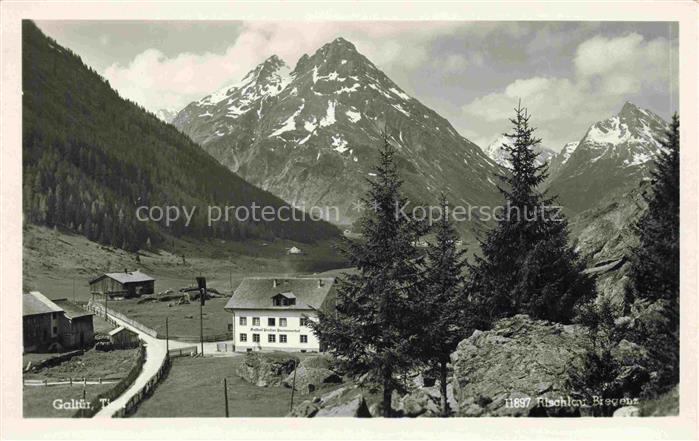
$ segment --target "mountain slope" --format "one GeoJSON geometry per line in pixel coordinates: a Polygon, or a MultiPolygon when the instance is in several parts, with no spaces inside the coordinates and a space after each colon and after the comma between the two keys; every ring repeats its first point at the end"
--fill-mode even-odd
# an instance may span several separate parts
{"type": "Polygon", "coordinates": [[[558,195],[560,204],[573,213],[578,213],[594,207],[601,198],[619,196],[636,186],[648,173],[652,165],[652,160],[659,151],[668,125],[663,119],[648,110],[642,109],[627,101],[618,114],[606,120],[596,123],[590,127],[567,161],[550,182],[549,188],[552,193],[558,195]]]}
{"type": "Polygon", "coordinates": [[[221,165],[183,134],[133,103],[120,98],[104,79],[83,64],[79,57],[47,37],[31,21],[24,21],[22,38],[23,76],[23,197],[25,220],[39,224],[64,227],[98,241],[131,250],[158,243],[167,233],[178,236],[241,239],[250,237],[281,238],[309,241],[335,236],[338,232],[335,227],[323,222],[220,222],[208,227],[206,217],[208,205],[251,207],[252,203],[281,207],[286,204],[276,197],[248,183],[221,165]],[[140,206],[178,206],[197,207],[191,223],[187,226],[183,215],[172,224],[137,221],[136,208],[140,206]]]}
{"type": "Polygon", "coordinates": [[[569,142],[564,145],[560,152],[556,153],[551,159],[549,163],[549,176],[548,181],[552,181],[557,177],[561,170],[570,158],[570,157],[577,148],[579,144],[579,141],[575,141],[573,142],[569,142]]]}
{"type": "Polygon", "coordinates": [[[245,178],[297,206],[339,206],[338,223],[349,224],[360,216],[355,203],[365,191],[364,178],[369,178],[385,128],[390,142],[396,147],[400,170],[410,201],[418,203],[435,203],[438,192],[445,191],[453,204],[491,205],[499,200],[493,177],[499,168],[486,157],[477,146],[457,133],[449,122],[404,92],[348,41],[339,38],[317,50],[314,54],[301,57],[293,70],[274,55],[253,70],[242,80],[185,107],[172,123],[201,145],[222,163],[245,178]]]}
{"type": "Polygon", "coordinates": [[[178,112],[175,110],[163,109],[159,109],[159,110],[155,112],[155,116],[157,117],[161,120],[167,123],[170,123],[176,116],[178,112]]]}
{"type": "MultiPolygon", "coordinates": [[[[491,143],[487,146],[483,148],[483,152],[490,158],[499,165],[506,168],[511,168],[509,153],[504,148],[505,145],[511,145],[511,139],[504,135],[500,135],[491,143]]],[[[536,149],[537,155],[536,164],[540,165],[544,163],[549,163],[557,154],[556,152],[548,148],[538,145],[536,149]]]]}

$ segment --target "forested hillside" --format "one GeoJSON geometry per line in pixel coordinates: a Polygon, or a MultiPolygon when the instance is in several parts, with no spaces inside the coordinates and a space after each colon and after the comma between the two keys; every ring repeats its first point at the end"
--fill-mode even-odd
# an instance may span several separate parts
{"type": "Polygon", "coordinates": [[[82,63],[80,57],[48,38],[29,20],[23,23],[23,205],[25,221],[50,226],[60,226],[77,232],[92,240],[130,250],[158,244],[166,234],[195,237],[217,237],[236,240],[251,238],[285,238],[307,242],[335,236],[337,229],[326,222],[219,222],[208,228],[206,216],[208,205],[250,207],[252,203],[277,207],[286,204],[276,197],[246,182],[223,166],[184,135],[132,102],[122,99],[99,74],[82,63]],[[186,228],[183,217],[169,227],[163,223],[143,222],[136,220],[136,208],[143,205],[152,206],[182,205],[198,207],[191,224],[186,228]]]}

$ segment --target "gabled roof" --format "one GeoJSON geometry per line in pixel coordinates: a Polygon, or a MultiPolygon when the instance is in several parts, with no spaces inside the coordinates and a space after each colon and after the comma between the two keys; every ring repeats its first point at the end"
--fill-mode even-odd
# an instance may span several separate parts
{"type": "Polygon", "coordinates": [[[98,281],[105,277],[108,277],[122,284],[129,283],[135,283],[152,281],[156,280],[146,274],[137,270],[130,272],[124,272],[106,273],[90,281],[89,283],[93,283],[98,281]]]}
{"type": "Polygon", "coordinates": [[[123,326],[120,326],[108,332],[109,335],[112,336],[122,332],[126,332],[134,334],[138,334],[137,333],[123,326]]]}
{"type": "Polygon", "coordinates": [[[296,296],[291,292],[283,292],[272,296],[275,297],[280,296],[284,297],[288,299],[296,299],[296,296]]]}
{"type": "Polygon", "coordinates": [[[61,308],[62,308],[66,317],[70,319],[73,319],[86,316],[91,316],[95,314],[82,308],[70,301],[66,299],[57,299],[52,301],[61,308]]]}
{"type": "Polygon", "coordinates": [[[246,278],[241,283],[227,303],[225,309],[229,311],[236,309],[292,309],[299,310],[320,309],[334,297],[334,278],[246,278]],[[282,295],[285,297],[298,299],[294,305],[282,306],[273,306],[272,298],[278,295],[282,295]]]}
{"type": "Polygon", "coordinates": [[[33,291],[23,295],[23,316],[27,316],[59,312],[63,312],[63,309],[57,305],[38,291],[33,291]]]}

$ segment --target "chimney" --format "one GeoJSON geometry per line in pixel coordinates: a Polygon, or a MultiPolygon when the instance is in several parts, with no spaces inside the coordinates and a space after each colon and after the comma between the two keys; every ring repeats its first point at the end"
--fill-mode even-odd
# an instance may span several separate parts
{"type": "Polygon", "coordinates": [[[128,273],[128,271],[125,267],[124,272],[127,273],[128,273]]]}
{"type": "Polygon", "coordinates": [[[318,286],[319,288],[324,286],[324,284],[325,284],[323,279],[318,279],[318,286]]]}

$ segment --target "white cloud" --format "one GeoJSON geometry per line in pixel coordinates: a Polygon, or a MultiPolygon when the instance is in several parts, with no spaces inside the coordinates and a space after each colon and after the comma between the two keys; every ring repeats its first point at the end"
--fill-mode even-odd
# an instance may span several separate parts
{"type": "Polygon", "coordinates": [[[582,43],[578,48],[574,62],[576,71],[580,77],[599,79],[602,90],[608,93],[624,94],[637,93],[644,88],[666,87],[670,82],[668,66],[669,58],[674,50],[667,39],[657,38],[648,42],[642,36],[636,33],[631,33],[625,36],[616,38],[608,38],[597,36],[582,43]]]}
{"type": "Polygon", "coordinates": [[[113,64],[104,71],[105,76],[122,95],[139,103],[153,111],[161,108],[178,109],[206,95],[227,83],[235,82],[267,57],[276,54],[293,67],[302,54],[312,52],[340,35],[355,43],[359,51],[387,72],[389,76],[397,76],[399,80],[403,72],[418,67],[428,59],[430,54],[430,42],[442,35],[448,34],[463,24],[456,22],[426,23],[416,27],[414,23],[398,22],[371,23],[357,22],[340,23],[322,22],[312,24],[297,22],[246,22],[234,44],[221,54],[211,53],[198,54],[182,53],[174,57],[167,57],[155,49],[146,50],[138,55],[126,65],[113,64]]]}
{"type": "Polygon", "coordinates": [[[501,91],[476,98],[462,108],[463,112],[482,131],[492,130],[495,134],[509,128],[508,118],[513,114],[513,108],[520,98],[533,116],[532,123],[540,128],[538,135],[544,139],[543,144],[557,150],[566,142],[581,138],[589,124],[617,112],[625,100],[631,96],[651,90],[667,90],[674,81],[670,76],[676,71],[668,67],[676,61],[676,50],[664,37],[648,41],[638,34],[632,33],[618,38],[593,37],[578,46],[574,62],[574,74],[572,78],[547,77],[533,77],[514,80],[501,91]]]}

